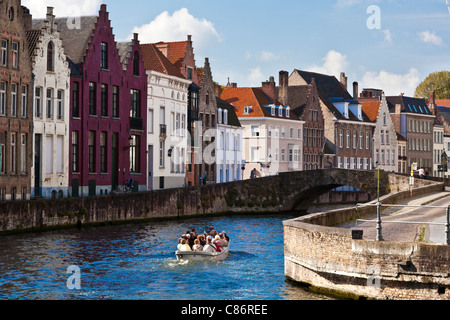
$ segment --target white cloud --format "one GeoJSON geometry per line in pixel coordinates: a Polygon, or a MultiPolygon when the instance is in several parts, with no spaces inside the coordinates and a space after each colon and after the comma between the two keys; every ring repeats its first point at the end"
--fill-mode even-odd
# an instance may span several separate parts
{"type": "Polygon", "coordinates": [[[430,43],[436,45],[442,45],[442,38],[436,35],[435,32],[426,31],[419,33],[420,40],[426,43],[430,43]]]}
{"type": "Polygon", "coordinates": [[[385,90],[384,91],[386,95],[398,95],[402,93],[408,96],[413,96],[416,88],[420,83],[419,71],[412,67],[407,74],[396,74],[387,72],[383,70],[379,72],[366,72],[363,77],[361,83],[364,88],[373,88],[385,90]]]}
{"type": "Polygon", "coordinates": [[[264,80],[262,80],[264,76],[262,72],[260,67],[256,67],[256,68],[250,70],[250,72],[248,76],[248,80],[253,83],[259,84],[264,80]]]}
{"type": "Polygon", "coordinates": [[[134,27],[133,33],[139,33],[139,38],[142,43],[148,42],[153,43],[161,41],[169,42],[172,41],[183,41],[187,39],[187,35],[192,35],[195,49],[202,48],[222,42],[222,38],[216,30],[213,23],[204,19],[201,20],[191,15],[186,7],[176,11],[171,15],[166,10],[157,16],[154,20],[147,24],[134,27]]]}
{"type": "Polygon", "coordinates": [[[385,36],[384,40],[388,43],[392,43],[393,42],[392,39],[392,35],[389,29],[385,29],[387,30],[382,30],[382,32],[383,32],[385,36]]]}
{"type": "Polygon", "coordinates": [[[338,0],[335,6],[336,7],[342,7],[351,6],[362,3],[362,0],[338,0]]]}
{"type": "Polygon", "coordinates": [[[265,51],[261,53],[260,58],[263,61],[268,62],[273,61],[277,59],[278,59],[278,57],[275,53],[266,51],[265,51]]]}
{"type": "Polygon", "coordinates": [[[345,71],[349,64],[346,56],[336,51],[332,50],[327,53],[327,55],[322,60],[324,65],[318,66],[313,66],[308,68],[309,71],[330,75],[333,75],[339,79],[341,72],[345,72],[345,71]]]}
{"type": "Polygon", "coordinates": [[[57,17],[74,17],[88,15],[96,15],[100,9],[101,0],[23,0],[21,4],[29,9],[34,18],[38,19],[45,18],[47,11],[47,6],[54,7],[54,15],[57,17]]]}

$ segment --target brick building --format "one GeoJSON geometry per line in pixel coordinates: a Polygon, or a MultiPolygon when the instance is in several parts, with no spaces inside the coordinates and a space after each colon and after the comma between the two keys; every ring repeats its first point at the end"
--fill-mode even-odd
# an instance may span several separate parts
{"type": "Polygon", "coordinates": [[[433,128],[435,117],[429,108],[427,102],[422,99],[407,97],[402,95],[386,97],[393,122],[396,131],[407,140],[407,165],[409,169],[413,163],[417,163],[418,167],[428,168],[431,171],[433,167],[433,128]]]}
{"type": "Polygon", "coordinates": [[[128,44],[119,46],[115,40],[106,6],[101,4],[98,16],[86,16],[74,18],[56,19],[71,70],[70,131],[70,176],[69,181],[72,191],[72,196],[87,196],[109,194],[132,179],[134,191],[147,190],[146,159],[146,106],[147,80],[137,35],[128,44]]]}
{"type": "Polygon", "coordinates": [[[347,82],[346,78],[343,74],[340,81],[335,77],[322,74],[304,71],[295,69],[289,77],[289,86],[298,86],[311,84],[314,82],[318,92],[319,100],[324,119],[324,138],[325,140],[323,150],[324,155],[323,162],[323,167],[335,167],[339,168],[369,170],[373,168],[373,129],[375,125],[363,111],[360,103],[352,96],[347,92],[347,82]]]}
{"type": "Polygon", "coordinates": [[[31,24],[31,16],[28,9],[22,6],[20,0],[0,1],[0,128],[0,200],[8,200],[29,199],[31,191],[31,159],[32,109],[32,71],[27,39],[26,30],[31,24]]]}

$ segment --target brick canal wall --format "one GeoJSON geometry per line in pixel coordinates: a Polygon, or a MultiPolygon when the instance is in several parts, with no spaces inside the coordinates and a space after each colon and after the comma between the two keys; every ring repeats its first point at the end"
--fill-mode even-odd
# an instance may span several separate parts
{"type": "MultiPolygon", "coordinates": [[[[288,279],[315,287],[321,290],[354,298],[365,297],[371,299],[450,300],[450,246],[419,243],[382,242],[361,240],[361,235],[348,229],[336,228],[331,226],[353,219],[366,217],[377,212],[375,207],[363,207],[358,210],[354,208],[314,214],[284,222],[285,256],[285,274],[288,279]]],[[[381,203],[394,203],[411,195],[406,191],[393,194],[380,198],[381,203]]],[[[434,184],[413,190],[415,195],[424,194],[443,190],[443,185],[434,184]]]]}
{"type": "MultiPolygon", "coordinates": [[[[276,213],[291,210],[294,203],[304,203],[298,198],[299,194],[312,204],[314,197],[320,196],[319,189],[327,191],[331,185],[353,185],[358,187],[366,186],[367,190],[373,189],[374,172],[332,169],[307,172],[284,173],[274,176],[252,180],[185,188],[160,190],[147,192],[81,198],[51,199],[0,202],[0,233],[28,231],[37,231],[91,224],[105,224],[156,219],[182,218],[227,213],[276,213]],[[308,191],[308,185],[314,187],[313,191],[308,191]]],[[[409,178],[391,174],[382,174],[382,192],[408,190],[409,178]]],[[[417,187],[431,182],[416,181],[417,187]]]]}

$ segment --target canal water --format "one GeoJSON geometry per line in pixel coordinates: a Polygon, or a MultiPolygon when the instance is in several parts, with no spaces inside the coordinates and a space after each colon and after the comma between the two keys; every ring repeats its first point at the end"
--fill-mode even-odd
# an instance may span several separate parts
{"type": "Polygon", "coordinates": [[[331,298],[309,292],[286,281],[284,276],[283,235],[283,220],[293,218],[292,216],[234,216],[160,222],[101,227],[6,236],[0,237],[0,299],[75,300],[97,300],[101,299],[116,300],[327,300],[331,298]],[[200,232],[206,230],[212,225],[219,231],[224,231],[230,236],[231,248],[229,259],[222,262],[178,262],[174,254],[179,236],[192,228],[200,232]],[[80,280],[78,288],[72,288],[76,283],[74,275],[80,280]],[[70,267],[80,272],[72,274],[70,267]]]}

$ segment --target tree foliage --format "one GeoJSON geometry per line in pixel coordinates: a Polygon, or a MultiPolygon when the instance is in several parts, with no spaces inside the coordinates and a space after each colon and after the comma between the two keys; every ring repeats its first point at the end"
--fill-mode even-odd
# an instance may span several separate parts
{"type": "Polygon", "coordinates": [[[434,72],[428,75],[426,79],[419,84],[415,91],[415,98],[428,98],[430,91],[435,91],[435,95],[436,99],[450,99],[450,71],[440,71],[438,72],[434,72]]]}

